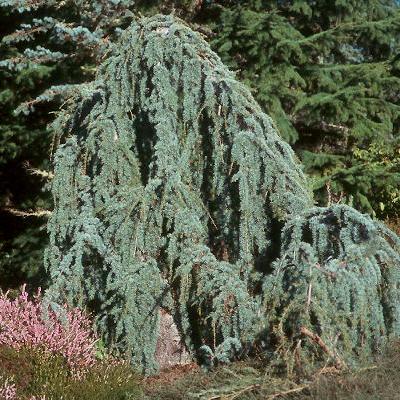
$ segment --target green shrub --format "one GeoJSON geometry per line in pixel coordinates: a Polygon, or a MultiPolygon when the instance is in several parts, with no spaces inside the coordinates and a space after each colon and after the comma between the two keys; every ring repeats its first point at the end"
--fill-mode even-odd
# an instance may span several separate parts
{"type": "Polygon", "coordinates": [[[338,366],[354,366],[372,358],[373,353],[381,352],[388,338],[398,338],[400,333],[400,298],[399,291],[400,273],[400,239],[383,224],[377,222],[346,205],[335,205],[328,208],[313,208],[294,218],[285,225],[282,235],[281,257],[275,262],[273,274],[267,277],[264,283],[266,313],[271,327],[270,335],[276,343],[277,351],[285,359],[290,370],[297,365],[303,369],[314,360],[329,359],[338,366]]]}

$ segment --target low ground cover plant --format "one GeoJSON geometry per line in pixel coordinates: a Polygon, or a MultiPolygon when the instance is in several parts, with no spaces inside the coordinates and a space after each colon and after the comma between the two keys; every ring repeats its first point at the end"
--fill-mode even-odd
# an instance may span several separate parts
{"type": "Polygon", "coordinates": [[[137,375],[132,368],[125,363],[104,355],[99,359],[99,348],[90,317],[80,309],[66,306],[58,313],[46,308],[39,289],[34,296],[29,296],[24,285],[21,292],[13,297],[9,292],[0,294],[0,400],[34,400],[117,399],[138,399],[140,392],[137,375]]]}

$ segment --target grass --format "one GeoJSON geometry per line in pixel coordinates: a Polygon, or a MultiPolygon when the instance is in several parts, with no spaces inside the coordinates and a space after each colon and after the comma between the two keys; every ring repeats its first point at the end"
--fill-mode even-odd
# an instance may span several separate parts
{"type": "Polygon", "coordinates": [[[149,400],[262,400],[286,399],[297,400],[390,400],[400,399],[400,342],[395,342],[390,345],[384,355],[379,358],[376,363],[357,370],[339,372],[334,369],[326,368],[315,372],[313,376],[292,379],[278,375],[272,370],[253,363],[238,362],[224,367],[222,366],[209,373],[193,366],[189,368],[172,370],[157,377],[145,380],[143,385],[145,393],[149,400]]]}
{"type": "Polygon", "coordinates": [[[322,375],[310,386],[308,390],[293,399],[300,400],[307,399],[318,400],[322,399],[333,400],[345,399],[352,400],[391,400],[400,399],[400,342],[396,342],[389,346],[385,354],[379,359],[375,365],[371,365],[362,369],[335,375],[337,376],[322,375]]]}

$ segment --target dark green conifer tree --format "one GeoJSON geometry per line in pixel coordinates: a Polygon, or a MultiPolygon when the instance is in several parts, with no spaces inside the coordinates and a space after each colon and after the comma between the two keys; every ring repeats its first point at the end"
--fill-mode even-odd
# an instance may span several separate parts
{"type": "MultiPolygon", "coordinates": [[[[46,176],[30,173],[31,166],[44,170],[49,168],[49,152],[51,137],[44,127],[49,120],[48,109],[38,108],[35,116],[15,115],[14,110],[29,97],[39,95],[42,90],[41,84],[54,74],[54,67],[50,65],[36,65],[32,64],[22,68],[11,70],[1,65],[0,70],[0,273],[1,277],[0,286],[4,289],[17,286],[28,280],[31,285],[43,285],[43,250],[47,242],[45,215],[36,213],[37,217],[27,216],[32,209],[46,209],[50,207],[51,201],[49,194],[43,192],[43,186],[46,181],[46,176]]],[[[5,37],[22,22],[21,17],[8,10],[0,8],[0,37],[5,37]]],[[[2,61],[6,58],[18,60],[20,55],[15,47],[7,45],[3,42],[0,50],[2,61]]]]}
{"type": "Polygon", "coordinates": [[[378,164],[359,157],[359,152],[378,147],[382,150],[381,159],[395,160],[400,148],[400,106],[398,94],[400,90],[399,48],[400,38],[400,6],[396,0],[314,0],[247,0],[240,2],[220,1],[224,5],[211,25],[217,34],[211,44],[226,64],[238,71],[239,78],[252,88],[255,97],[263,108],[276,122],[283,138],[293,145],[309,174],[314,176],[313,187],[321,204],[327,204],[327,183],[332,195],[343,193],[342,200],[362,211],[383,218],[400,214],[400,200],[397,188],[400,184],[398,169],[390,163],[378,164]],[[387,207],[383,207],[389,198],[393,199],[387,207]]]}
{"type": "Polygon", "coordinates": [[[101,65],[94,81],[79,88],[53,124],[59,144],[55,154],[52,187],[55,208],[49,222],[50,242],[46,255],[46,265],[51,275],[52,285],[47,293],[47,301],[86,305],[96,313],[98,326],[107,343],[129,353],[133,363],[150,373],[157,368],[154,360],[160,306],[172,314],[192,355],[199,356],[199,349],[220,361],[226,361],[261,338],[271,338],[276,329],[279,310],[284,310],[281,341],[291,351],[293,339],[304,327],[321,336],[330,350],[321,355],[331,357],[337,351],[345,361],[352,360],[357,351],[375,352],[375,342],[384,342],[390,334],[398,335],[398,296],[394,293],[399,284],[399,239],[366,217],[349,208],[315,209],[305,176],[290,146],[281,139],[270,117],[264,114],[245,86],[226,68],[200,35],[172,17],[155,17],[137,21],[127,30],[109,58],[101,65]],[[321,270],[336,273],[342,263],[347,263],[351,283],[344,278],[330,286],[324,275],[315,273],[313,263],[319,263],[321,270]],[[346,312],[353,313],[354,330],[350,343],[346,335],[346,312]],[[360,324],[366,303],[371,305],[370,331],[360,324]],[[337,327],[344,335],[331,343],[325,339],[337,327]],[[300,289],[310,283],[312,287],[311,295],[300,289]],[[304,271],[314,271],[312,283],[304,271]],[[338,314],[337,319],[326,317],[327,313],[338,314]]]}

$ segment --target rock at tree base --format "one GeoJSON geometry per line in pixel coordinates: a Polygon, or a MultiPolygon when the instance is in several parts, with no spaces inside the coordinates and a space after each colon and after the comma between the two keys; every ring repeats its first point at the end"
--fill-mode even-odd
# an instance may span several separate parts
{"type": "Polygon", "coordinates": [[[162,309],[160,311],[160,325],[156,347],[155,358],[161,370],[178,365],[182,365],[189,364],[192,360],[188,352],[187,351],[180,334],[171,314],[162,309]]]}

